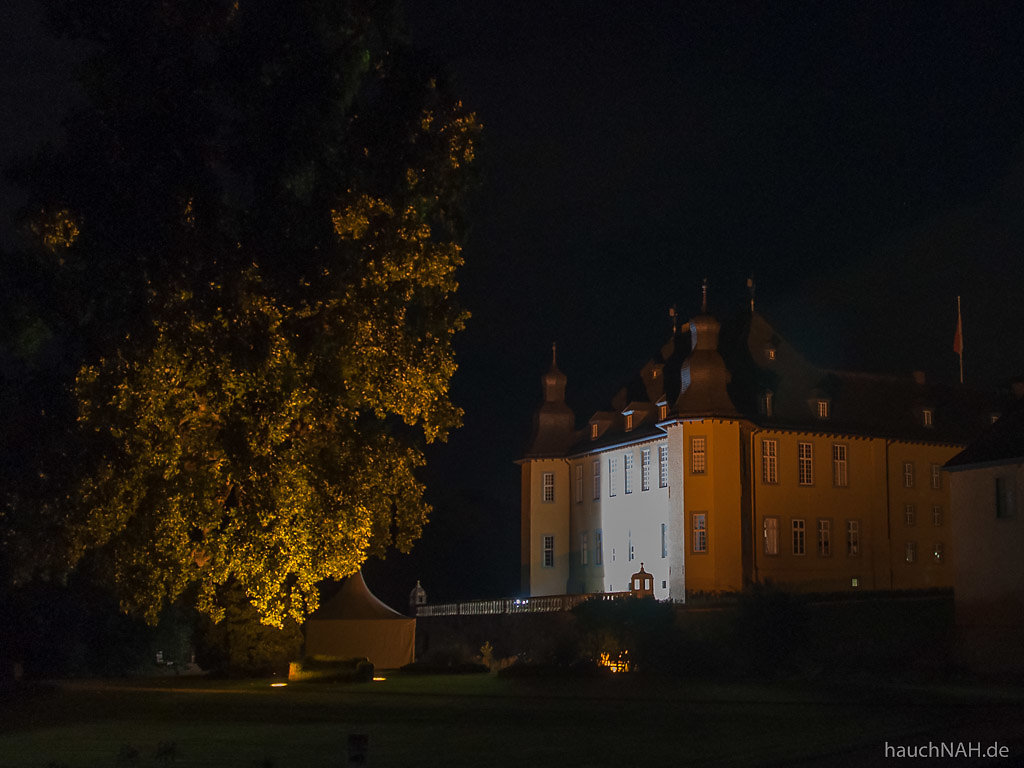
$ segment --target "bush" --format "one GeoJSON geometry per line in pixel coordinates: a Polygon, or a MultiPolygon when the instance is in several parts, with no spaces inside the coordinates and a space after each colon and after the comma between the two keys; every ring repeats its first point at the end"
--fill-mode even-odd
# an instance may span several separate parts
{"type": "Polygon", "coordinates": [[[374,665],[365,658],[338,659],[313,656],[305,658],[298,662],[292,662],[289,666],[288,680],[298,682],[306,681],[313,682],[348,682],[355,683],[370,682],[374,674],[374,665]]]}

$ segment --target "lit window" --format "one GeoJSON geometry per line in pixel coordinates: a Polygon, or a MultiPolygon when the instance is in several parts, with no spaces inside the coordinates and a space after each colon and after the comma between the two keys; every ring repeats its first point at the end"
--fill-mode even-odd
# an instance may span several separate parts
{"type": "Polygon", "coordinates": [[[915,526],[916,522],[916,505],[912,504],[905,504],[905,524],[909,527],[915,526]]]}
{"type": "Polygon", "coordinates": [[[843,444],[834,444],[832,447],[833,461],[833,484],[837,487],[844,487],[848,486],[847,446],[843,444]]]}
{"type": "Polygon", "coordinates": [[[911,564],[915,562],[917,558],[917,546],[915,541],[908,541],[905,545],[905,560],[907,564],[911,564]]]}
{"type": "Polygon", "coordinates": [[[763,524],[764,552],[767,555],[779,555],[779,519],[776,517],[765,517],[763,524]]]}
{"type": "Polygon", "coordinates": [[[857,577],[851,577],[851,587],[855,588],[859,587],[859,578],[857,577]]]}
{"type": "Polygon", "coordinates": [[[659,419],[662,420],[666,419],[668,414],[668,408],[667,404],[660,404],[659,407],[659,419]]]}
{"type": "Polygon", "coordinates": [[[860,553],[860,521],[855,519],[847,520],[846,541],[847,557],[857,557],[860,553]]]}
{"type": "Polygon", "coordinates": [[[603,565],[603,535],[601,530],[597,530],[595,533],[595,565],[603,565]]]}
{"type": "Polygon", "coordinates": [[[777,477],[777,440],[762,440],[762,479],[764,484],[775,484],[778,482],[777,477]]]}
{"type": "Polygon", "coordinates": [[[831,520],[825,519],[819,519],[817,522],[818,532],[817,548],[819,557],[831,557],[831,520]]]}
{"type": "Polygon", "coordinates": [[[691,440],[691,473],[696,474],[703,474],[706,470],[706,437],[693,437],[691,440]]]}
{"type": "Polygon", "coordinates": [[[924,427],[930,427],[934,425],[933,418],[933,411],[930,409],[922,409],[922,422],[924,427]]]}
{"type": "Polygon", "coordinates": [[[548,472],[543,473],[543,488],[542,497],[544,502],[553,502],[555,497],[554,473],[548,472]]]}
{"type": "Polygon", "coordinates": [[[937,490],[941,489],[941,465],[937,464],[931,464],[931,488],[937,490]]]}
{"type": "Polygon", "coordinates": [[[588,565],[589,551],[588,533],[584,532],[580,534],[580,559],[581,565],[588,565]]]}
{"type": "Polygon", "coordinates": [[[550,568],[554,566],[554,535],[543,535],[543,567],[550,568]]]}
{"type": "Polygon", "coordinates": [[[625,416],[625,430],[628,431],[632,430],[633,426],[633,413],[626,413],[625,416]]]}
{"type": "Polygon", "coordinates": [[[608,494],[610,498],[616,496],[616,489],[615,476],[617,469],[617,458],[608,458],[608,494]]]}
{"type": "Polygon", "coordinates": [[[583,478],[584,468],[582,464],[577,464],[575,467],[575,503],[580,504],[583,502],[583,497],[584,493],[583,486],[584,481],[583,478]]]}
{"type": "Polygon", "coordinates": [[[693,550],[694,553],[706,553],[708,550],[708,542],[706,513],[701,512],[692,514],[693,550]]]}
{"type": "Polygon", "coordinates": [[[942,542],[935,542],[933,549],[933,557],[935,561],[940,563],[943,562],[944,556],[944,548],[942,542]]]}
{"type": "Polygon", "coordinates": [[[659,468],[659,487],[664,488],[668,486],[668,451],[667,446],[663,445],[658,446],[659,468]]]}
{"type": "Polygon", "coordinates": [[[633,459],[633,452],[628,452],[624,454],[624,492],[627,494],[632,494],[633,459]]]}
{"type": "Polygon", "coordinates": [[[601,464],[600,460],[594,460],[592,464],[593,476],[593,499],[598,501],[601,497],[601,464]]]}
{"type": "Polygon", "coordinates": [[[800,486],[808,486],[813,485],[814,481],[813,458],[813,445],[808,442],[800,442],[798,445],[798,481],[800,486]]]}
{"type": "Polygon", "coordinates": [[[792,550],[794,555],[803,555],[806,553],[805,544],[805,521],[802,519],[792,519],[792,550]]]}
{"type": "Polygon", "coordinates": [[[641,487],[642,491],[648,491],[650,488],[650,478],[651,464],[650,449],[643,449],[641,455],[642,459],[641,466],[641,487]]]}
{"type": "Polygon", "coordinates": [[[915,475],[915,468],[913,462],[903,462],[903,472],[904,488],[910,488],[914,487],[915,475]]]}
{"type": "Polygon", "coordinates": [[[936,505],[932,507],[932,519],[934,527],[941,527],[943,522],[943,509],[940,505],[936,505]]]}
{"type": "Polygon", "coordinates": [[[816,406],[817,404],[817,415],[819,419],[825,419],[829,418],[830,405],[828,400],[818,400],[816,406]]]}
{"type": "Polygon", "coordinates": [[[996,518],[1012,518],[1015,513],[1015,503],[1014,490],[1012,478],[996,477],[994,479],[996,500],[996,518]]]}
{"type": "Polygon", "coordinates": [[[597,438],[599,433],[599,426],[596,422],[591,424],[590,435],[592,440],[597,438]]]}
{"type": "Polygon", "coordinates": [[[667,528],[667,524],[663,523],[661,525],[661,557],[666,558],[668,554],[668,545],[667,528]]]}
{"type": "Polygon", "coordinates": [[[774,361],[776,358],[776,348],[770,345],[765,349],[767,359],[770,361],[774,361]]]}

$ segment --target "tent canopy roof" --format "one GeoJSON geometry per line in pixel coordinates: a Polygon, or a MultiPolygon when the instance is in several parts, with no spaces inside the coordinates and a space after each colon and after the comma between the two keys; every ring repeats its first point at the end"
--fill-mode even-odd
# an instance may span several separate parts
{"type": "Polygon", "coordinates": [[[411,621],[415,620],[395,611],[381,601],[370,592],[363,578],[361,571],[357,571],[343,581],[340,589],[331,599],[324,602],[310,618],[316,620],[392,620],[411,621]]]}

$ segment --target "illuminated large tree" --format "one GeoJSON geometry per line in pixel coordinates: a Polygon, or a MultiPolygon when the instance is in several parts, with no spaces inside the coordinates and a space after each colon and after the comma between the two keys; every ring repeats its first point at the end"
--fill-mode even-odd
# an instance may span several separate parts
{"type": "Polygon", "coordinates": [[[461,419],[447,392],[455,367],[450,342],[465,316],[453,300],[462,234],[461,205],[479,125],[448,93],[434,66],[408,46],[388,2],[328,0],[58,1],[53,16],[63,33],[91,43],[82,79],[89,102],[67,119],[67,147],[42,152],[19,171],[32,196],[24,227],[61,294],[48,323],[61,329],[79,364],[72,387],[78,406],[80,453],[61,528],[71,564],[87,554],[108,569],[125,608],[154,620],[165,605],[184,596],[216,618],[225,585],[240,586],[268,624],[301,617],[316,606],[316,582],[346,575],[391,544],[408,551],[430,512],[414,470],[423,463],[422,443],[444,438],[461,419]]]}

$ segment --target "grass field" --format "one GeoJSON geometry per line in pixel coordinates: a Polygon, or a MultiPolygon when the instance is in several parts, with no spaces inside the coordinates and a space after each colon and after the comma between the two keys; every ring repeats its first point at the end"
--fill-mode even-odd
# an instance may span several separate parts
{"type": "Polygon", "coordinates": [[[807,765],[864,764],[860,756],[882,755],[882,743],[918,743],[929,738],[974,740],[994,738],[1011,745],[1018,762],[1024,763],[1024,692],[1020,689],[913,687],[903,685],[705,684],[644,680],[624,676],[598,680],[510,680],[479,676],[390,677],[386,681],[358,685],[310,684],[271,688],[270,681],[217,681],[189,678],[136,681],[81,681],[28,689],[0,700],[0,766],[89,768],[160,765],[262,768],[346,766],[348,734],[369,735],[368,766],[586,766],[789,765],[803,760],[807,765]]]}

